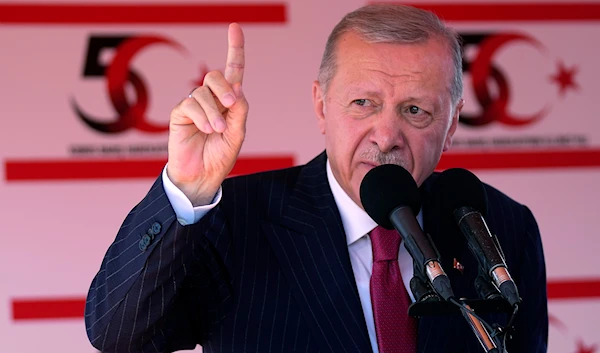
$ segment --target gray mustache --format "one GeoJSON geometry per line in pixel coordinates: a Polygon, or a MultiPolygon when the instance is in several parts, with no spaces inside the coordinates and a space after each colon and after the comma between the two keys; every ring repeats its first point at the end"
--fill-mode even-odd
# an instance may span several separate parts
{"type": "Polygon", "coordinates": [[[406,162],[404,158],[397,152],[388,152],[384,153],[380,151],[376,150],[369,150],[361,153],[360,156],[361,158],[381,165],[384,164],[393,164],[398,165],[404,167],[406,166],[406,162]]]}

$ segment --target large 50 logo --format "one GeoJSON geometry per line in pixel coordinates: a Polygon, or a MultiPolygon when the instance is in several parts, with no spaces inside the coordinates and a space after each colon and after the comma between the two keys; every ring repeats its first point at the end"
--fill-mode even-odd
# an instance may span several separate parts
{"type": "Polygon", "coordinates": [[[185,53],[184,48],[177,43],[167,39],[155,36],[133,36],[129,37],[103,36],[90,36],[83,77],[90,78],[105,77],[110,100],[117,114],[116,118],[111,119],[111,122],[101,122],[97,119],[85,113],[73,99],[72,106],[79,118],[94,130],[104,133],[119,133],[132,128],[151,133],[163,132],[168,130],[168,125],[155,125],[147,120],[146,111],[148,104],[148,95],[145,83],[140,74],[129,67],[131,60],[143,49],[151,45],[163,44],[185,53]],[[105,49],[115,49],[115,54],[111,63],[107,67],[100,64],[100,53],[105,49]],[[128,82],[135,88],[135,102],[128,101],[125,90],[128,82]]]}
{"type": "Polygon", "coordinates": [[[532,123],[543,117],[547,113],[545,108],[530,116],[520,116],[512,115],[507,111],[510,95],[508,82],[504,73],[496,66],[492,64],[493,56],[497,50],[511,42],[520,41],[528,43],[535,47],[543,53],[546,49],[542,44],[533,38],[521,34],[500,33],[496,34],[465,34],[461,35],[465,47],[476,44],[479,48],[477,56],[470,62],[463,60],[463,71],[470,73],[475,96],[482,110],[480,115],[461,114],[460,121],[466,125],[477,126],[485,125],[495,121],[508,125],[518,126],[532,123]],[[492,97],[488,85],[490,79],[494,80],[498,88],[497,97],[492,97]]]}

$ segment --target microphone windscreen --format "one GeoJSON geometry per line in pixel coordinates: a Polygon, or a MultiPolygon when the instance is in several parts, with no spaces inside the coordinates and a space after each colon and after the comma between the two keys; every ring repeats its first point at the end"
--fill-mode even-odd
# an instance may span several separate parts
{"type": "Polygon", "coordinates": [[[402,167],[397,165],[387,164],[372,168],[365,176],[361,183],[360,190],[360,195],[362,204],[365,210],[374,221],[381,226],[387,229],[394,229],[389,217],[392,211],[399,207],[405,206],[410,207],[416,216],[420,209],[420,196],[418,186],[410,173],[402,167]]]}
{"type": "Polygon", "coordinates": [[[458,168],[454,168],[443,171],[436,181],[434,189],[434,194],[441,204],[442,208],[446,214],[452,214],[456,209],[466,206],[471,207],[485,216],[487,212],[487,198],[484,186],[476,175],[466,169],[458,168]]]}

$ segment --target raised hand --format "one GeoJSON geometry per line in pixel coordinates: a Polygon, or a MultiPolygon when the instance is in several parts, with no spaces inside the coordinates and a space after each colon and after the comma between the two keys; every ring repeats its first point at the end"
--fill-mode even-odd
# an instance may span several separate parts
{"type": "Polygon", "coordinates": [[[167,173],[170,179],[191,201],[193,205],[207,204],[211,202],[220,185],[233,168],[245,137],[245,128],[249,107],[242,91],[242,83],[245,63],[244,50],[244,37],[241,27],[234,23],[229,26],[228,37],[228,49],[225,72],[211,71],[205,76],[203,85],[197,88],[173,109],[170,116],[167,173]]]}

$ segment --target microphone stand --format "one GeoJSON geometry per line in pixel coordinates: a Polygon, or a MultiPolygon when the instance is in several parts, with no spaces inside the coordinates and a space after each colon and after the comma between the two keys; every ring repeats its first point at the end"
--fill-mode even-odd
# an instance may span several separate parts
{"type": "MultiPolygon", "coordinates": [[[[463,315],[486,353],[500,353],[497,347],[486,328],[483,325],[480,320],[468,311],[466,310],[461,310],[463,315]]],[[[466,304],[463,305],[470,311],[472,309],[466,304]]],[[[501,353],[505,353],[505,351],[501,353]]]]}
{"type": "Polygon", "coordinates": [[[415,275],[410,282],[410,286],[416,301],[409,309],[409,315],[416,316],[448,314],[455,313],[457,306],[473,332],[486,353],[508,353],[505,349],[504,345],[501,339],[496,343],[495,339],[498,335],[491,336],[490,333],[482,321],[474,312],[469,302],[482,308],[490,311],[501,312],[506,312],[508,304],[504,299],[495,298],[493,299],[470,301],[466,299],[457,300],[451,297],[448,303],[442,300],[420,275],[415,275]]]}

